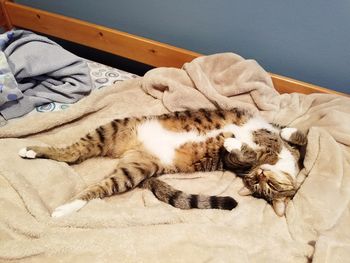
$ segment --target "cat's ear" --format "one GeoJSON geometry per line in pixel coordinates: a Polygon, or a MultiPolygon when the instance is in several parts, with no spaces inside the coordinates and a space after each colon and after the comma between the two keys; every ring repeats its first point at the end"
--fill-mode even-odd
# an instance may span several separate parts
{"type": "Polygon", "coordinates": [[[285,215],[286,205],[286,203],[284,199],[275,199],[277,200],[273,200],[272,203],[273,208],[276,214],[281,217],[285,215]]]}
{"type": "Polygon", "coordinates": [[[252,195],[252,191],[246,187],[244,185],[244,187],[240,189],[238,193],[239,193],[239,195],[243,196],[252,195]]]}
{"type": "Polygon", "coordinates": [[[280,133],[282,139],[290,143],[297,145],[302,146],[307,144],[307,135],[295,128],[291,128],[287,127],[289,128],[283,128],[280,133]]]}

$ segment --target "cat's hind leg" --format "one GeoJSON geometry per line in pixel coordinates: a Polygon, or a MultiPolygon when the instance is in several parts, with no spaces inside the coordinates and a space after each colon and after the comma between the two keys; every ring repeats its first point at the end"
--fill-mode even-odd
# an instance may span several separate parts
{"type": "Polygon", "coordinates": [[[108,129],[102,125],[94,131],[81,138],[76,142],[66,147],[59,148],[59,147],[34,146],[30,146],[20,149],[18,153],[22,158],[32,159],[37,158],[41,158],[50,159],[58,161],[66,162],[70,164],[79,163],[87,159],[92,157],[101,156],[105,155],[109,148],[113,143],[113,141],[107,141],[108,139],[106,135],[108,129]]]}
{"type": "Polygon", "coordinates": [[[70,164],[79,163],[89,158],[99,155],[101,151],[95,146],[90,143],[85,143],[80,141],[69,146],[60,148],[59,147],[43,146],[30,146],[20,149],[18,153],[22,158],[31,159],[39,158],[50,159],[58,161],[65,162],[70,164]]]}
{"type": "Polygon", "coordinates": [[[100,182],[89,186],[73,198],[72,201],[57,208],[52,212],[52,217],[60,217],[71,213],[77,211],[87,204],[87,202],[93,199],[108,197],[117,194],[126,192],[138,186],[143,180],[161,172],[161,170],[156,159],[142,152],[134,151],[127,151],[122,157],[118,165],[111,175],[110,175],[100,182]]]}

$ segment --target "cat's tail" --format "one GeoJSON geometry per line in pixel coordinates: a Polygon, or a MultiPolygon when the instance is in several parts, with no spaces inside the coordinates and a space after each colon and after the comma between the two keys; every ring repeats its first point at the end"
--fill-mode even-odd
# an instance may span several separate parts
{"type": "Polygon", "coordinates": [[[231,210],[236,207],[238,203],[232,197],[226,196],[213,196],[189,194],[183,192],[179,190],[175,189],[163,181],[162,181],[157,178],[149,178],[141,183],[140,187],[151,190],[152,192],[159,200],[169,204],[177,208],[184,209],[190,209],[194,208],[203,209],[218,209],[231,210]]]}

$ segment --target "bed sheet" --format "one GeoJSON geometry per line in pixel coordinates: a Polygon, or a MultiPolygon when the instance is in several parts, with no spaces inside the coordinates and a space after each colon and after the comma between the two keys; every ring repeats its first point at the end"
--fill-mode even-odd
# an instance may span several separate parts
{"type": "MultiPolygon", "coordinates": [[[[91,61],[87,61],[88,66],[90,71],[90,75],[92,82],[93,86],[92,88],[92,92],[96,90],[101,89],[107,86],[115,84],[121,81],[138,77],[137,75],[115,68],[97,62],[91,61]]],[[[35,108],[32,112],[52,112],[54,111],[65,110],[73,104],[53,102],[46,104],[42,105],[35,108]]]]}

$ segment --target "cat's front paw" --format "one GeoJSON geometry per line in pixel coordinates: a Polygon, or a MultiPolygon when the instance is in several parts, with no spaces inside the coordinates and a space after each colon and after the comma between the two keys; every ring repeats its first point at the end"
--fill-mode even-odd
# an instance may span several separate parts
{"type": "Polygon", "coordinates": [[[87,201],[78,199],[71,202],[58,207],[52,212],[51,217],[55,217],[55,218],[64,216],[70,214],[79,210],[84,206],[86,205],[87,201]]]}
{"type": "Polygon", "coordinates": [[[295,128],[284,128],[282,129],[280,134],[283,139],[287,141],[289,141],[293,133],[297,132],[297,129],[295,128]]]}
{"type": "Polygon", "coordinates": [[[25,148],[20,149],[18,153],[20,157],[25,158],[32,159],[36,158],[37,153],[29,148],[25,147],[25,148]]]}
{"type": "Polygon", "coordinates": [[[241,150],[242,144],[243,143],[235,138],[227,138],[226,140],[225,138],[224,145],[225,149],[229,152],[232,152],[234,150],[241,150]]]}

